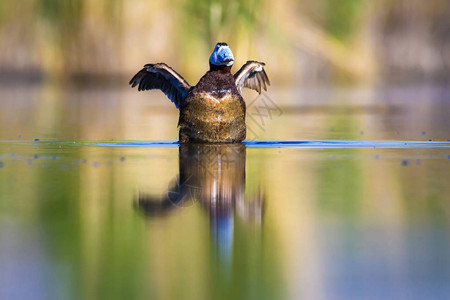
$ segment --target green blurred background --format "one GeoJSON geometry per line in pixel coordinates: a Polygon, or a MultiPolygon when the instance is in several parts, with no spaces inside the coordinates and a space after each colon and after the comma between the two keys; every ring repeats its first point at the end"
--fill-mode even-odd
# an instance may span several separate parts
{"type": "Polygon", "coordinates": [[[232,46],[238,66],[249,59],[265,61],[273,82],[281,84],[307,85],[332,82],[408,82],[421,80],[444,81],[450,78],[450,6],[446,0],[380,0],[376,1],[360,0],[277,1],[257,0],[193,0],[148,1],[140,0],[2,0],[0,4],[0,68],[3,79],[78,79],[84,82],[101,81],[116,82],[129,77],[145,63],[164,61],[184,75],[193,85],[208,67],[207,59],[215,43],[224,40],[232,46]]]}

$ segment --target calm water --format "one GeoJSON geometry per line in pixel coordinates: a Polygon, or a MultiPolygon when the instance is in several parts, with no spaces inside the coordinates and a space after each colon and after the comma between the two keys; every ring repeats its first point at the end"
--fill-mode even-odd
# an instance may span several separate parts
{"type": "Polygon", "coordinates": [[[242,145],[202,146],[195,145],[179,147],[177,143],[177,112],[159,92],[140,93],[126,89],[84,89],[47,85],[0,87],[0,299],[177,299],[247,298],[252,299],[450,299],[450,89],[432,87],[336,89],[273,89],[261,98],[247,92],[249,141],[242,145]]]}

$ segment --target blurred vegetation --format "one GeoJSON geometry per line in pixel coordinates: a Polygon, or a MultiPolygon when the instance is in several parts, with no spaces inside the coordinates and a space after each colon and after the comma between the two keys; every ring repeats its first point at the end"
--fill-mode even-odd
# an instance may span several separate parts
{"type": "Polygon", "coordinates": [[[148,62],[165,61],[176,68],[193,82],[207,69],[207,58],[214,44],[219,41],[229,42],[236,55],[238,65],[249,59],[257,59],[266,61],[274,82],[321,83],[336,80],[363,81],[385,79],[448,79],[450,55],[450,10],[448,1],[442,0],[423,1],[417,0],[372,1],[346,0],[320,0],[315,2],[286,0],[272,2],[265,0],[172,0],[164,2],[135,0],[126,1],[118,0],[8,0],[0,2],[0,69],[3,73],[26,74],[31,72],[55,78],[76,76],[98,78],[118,76],[128,76],[143,64],[148,62]]]}
{"type": "Polygon", "coordinates": [[[186,23],[192,30],[187,31],[196,38],[205,41],[209,45],[216,43],[219,36],[224,40],[233,40],[236,34],[243,30],[250,34],[256,33],[256,29],[258,22],[258,18],[262,11],[262,1],[258,0],[248,0],[244,1],[232,0],[196,0],[192,1],[186,1],[184,10],[185,12],[186,23]]]}
{"type": "Polygon", "coordinates": [[[339,1],[333,0],[324,0],[325,12],[325,30],[335,37],[339,39],[345,40],[351,37],[351,36],[356,30],[359,22],[358,17],[362,16],[360,10],[364,4],[365,1],[355,0],[343,0],[339,1]]]}

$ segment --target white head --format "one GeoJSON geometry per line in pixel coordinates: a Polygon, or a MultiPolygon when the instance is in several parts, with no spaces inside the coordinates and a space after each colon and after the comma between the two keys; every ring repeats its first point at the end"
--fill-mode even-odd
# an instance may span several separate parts
{"type": "Polygon", "coordinates": [[[229,47],[226,43],[217,43],[210,57],[209,61],[212,65],[221,66],[226,66],[230,67],[233,65],[234,61],[234,57],[229,47]]]}

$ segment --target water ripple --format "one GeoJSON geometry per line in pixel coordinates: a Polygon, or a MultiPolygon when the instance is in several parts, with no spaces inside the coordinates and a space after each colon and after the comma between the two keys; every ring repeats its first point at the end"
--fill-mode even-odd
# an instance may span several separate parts
{"type": "MultiPolygon", "coordinates": [[[[290,141],[244,141],[243,144],[250,148],[345,148],[349,149],[354,148],[450,148],[450,141],[367,141],[345,140],[334,140],[296,141],[292,140],[290,141]]],[[[178,141],[56,141],[52,140],[48,141],[43,140],[35,141],[0,141],[0,144],[31,145],[38,146],[76,146],[115,147],[179,147],[178,141]]]]}

